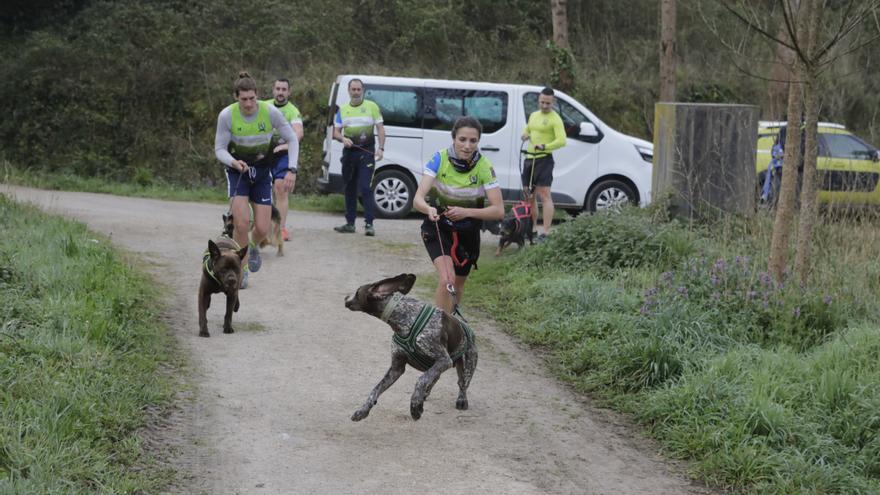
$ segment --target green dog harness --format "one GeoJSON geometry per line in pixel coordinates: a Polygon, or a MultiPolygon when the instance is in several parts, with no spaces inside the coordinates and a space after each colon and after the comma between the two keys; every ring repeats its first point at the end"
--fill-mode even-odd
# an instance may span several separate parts
{"type": "MultiPolygon", "coordinates": [[[[434,364],[435,359],[425,354],[419,350],[416,343],[419,336],[431,318],[436,308],[430,304],[424,304],[405,337],[401,336],[396,333],[392,337],[395,344],[406,353],[410,361],[416,363],[424,369],[430,368],[434,364]]],[[[457,316],[453,316],[459,321],[465,333],[466,341],[465,345],[461,346],[459,350],[450,356],[452,361],[454,362],[461,358],[468,350],[474,342],[474,335],[472,330],[463,319],[457,316]]],[[[388,306],[396,305],[400,298],[392,299],[388,306]]]]}
{"type": "MultiPolygon", "coordinates": [[[[217,284],[223,286],[222,282],[218,279],[214,273],[213,268],[213,261],[210,254],[210,250],[206,249],[203,255],[203,266],[206,272],[217,284]]],[[[225,238],[234,244],[234,250],[238,251],[241,249],[235,240],[230,238],[225,238]]]]}

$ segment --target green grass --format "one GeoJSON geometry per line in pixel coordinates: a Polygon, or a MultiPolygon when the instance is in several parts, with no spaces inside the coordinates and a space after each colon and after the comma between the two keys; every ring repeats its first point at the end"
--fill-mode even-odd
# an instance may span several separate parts
{"type": "Polygon", "coordinates": [[[811,285],[804,287],[790,281],[778,287],[765,274],[772,219],[762,216],[746,220],[727,219],[708,225],[686,226],[654,220],[652,211],[639,210],[615,215],[584,216],[560,226],[546,243],[496,259],[483,259],[468,284],[466,304],[482,307],[525,342],[547,349],[552,368],[573,386],[638,419],[662,442],[670,455],[692,460],[695,476],[739,493],[880,493],[880,317],[876,308],[878,276],[875,258],[880,248],[880,231],[874,218],[822,219],[817,229],[811,285]]]}
{"type": "Polygon", "coordinates": [[[178,384],[159,369],[176,366],[177,358],[172,354],[173,342],[165,326],[161,324],[159,294],[147,276],[111,249],[105,241],[78,224],[47,215],[0,197],[0,300],[0,443],[0,493],[159,493],[174,473],[152,461],[136,433],[148,423],[148,411],[160,410],[169,403],[178,384]]]}
{"type": "MultiPolygon", "coordinates": [[[[228,201],[225,184],[214,186],[203,185],[186,187],[152,180],[125,182],[110,181],[104,178],[86,178],[68,174],[49,174],[38,172],[21,173],[4,161],[0,174],[4,183],[44,189],[111,194],[122,196],[151,198],[164,200],[224,203],[228,201]]],[[[294,194],[290,196],[290,208],[295,210],[340,213],[345,211],[343,195],[339,194],[310,194],[306,195],[294,194]]]]}

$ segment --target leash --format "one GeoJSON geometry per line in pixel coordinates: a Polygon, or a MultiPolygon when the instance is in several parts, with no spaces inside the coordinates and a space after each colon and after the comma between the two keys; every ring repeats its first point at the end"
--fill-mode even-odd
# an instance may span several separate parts
{"type": "MultiPolygon", "coordinates": [[[[450,282],[446,284],[446,290],[451,296],[453,300],[453,311],[456,310],[458,305],[457,294],[454,283],[450,282]]],[[[441,256],[445,256],[443,245],[442,238],[439,226],[439,219],[433,223],[435,223],[435,228],[437,233],[438,243],[440,246],[441,252],[441,256]]],[[[454,272],[450,278],[449,276],[448,269],[443,271],[447,272],[443,274],[446,275],[450,281],[454,281],[454,272]]]]}
{"type": "Polygon", "coordinates": [[[519,153],[525,157],[520,162],[520,174],[521,176],[524,167],[523,163],[528,159],[528,155],[532,154],[532,162],[530,172],[528,191],[528,196],[523,188],[521,190],[521,201],[530,201],[534,193],[534,187],[533,181],[535,168],[535,164],[537,157],[534,153],[529,153],[527,150],[527,145],[528,141],[523,141],[519,153]]]}
{"type": "Polygon", "coordinates": [[[370,189],[372,189],[374,180],[376,167],[375,158],[375,152],[360,146],[356,145],[352,142],[351,148],[355,148],[368,154],[373,156],[374,158],[371,176],[369,184],[370,189]]]}

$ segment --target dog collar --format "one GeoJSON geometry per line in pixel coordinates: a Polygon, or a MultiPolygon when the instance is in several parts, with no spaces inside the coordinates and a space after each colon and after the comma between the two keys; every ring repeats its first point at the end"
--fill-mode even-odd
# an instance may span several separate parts
{"type": "Polygon", "coordinates": [[[381,314],[380,319],[387,323],[389,318],[400,301],[403,297],[403,294],[399,292],[395,292],[392,296],[390,301],[386,305],[381,314]]]}
{"type": "MultiPolygon", "coordinates": [[[[215,275],[213,269],[213,261],[210,254],[210,250],[206,250],[203,255],[203,265],[206,272],[218,285],[222,285],[222,283],[215,275]]],[[[240,248],[238,244],[235,240],[231,238],[226,238],[232,242],[235,251],[240,251],[240,248]]]]}

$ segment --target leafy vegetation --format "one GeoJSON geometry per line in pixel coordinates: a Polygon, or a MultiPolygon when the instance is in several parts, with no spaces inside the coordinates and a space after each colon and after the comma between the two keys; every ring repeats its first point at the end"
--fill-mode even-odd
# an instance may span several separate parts
{"type": "Polygon", "coordinates": [[[723,220],[710,225],[685,226],[658,220],[657,212],[629,209],[619,214],[584,215],[559,227],[546,243],[493,261],[484,261],[469,283],[468,303],[483,307],[526,342],[549,349],[549,362],[564,379],[640,419],[674,456],[693,459],[696,474],[708,482],[746,493],[876,493],[880,488],[877,454],[880,449],[880,424],[875,410],[880,397],[880,314],[873,303],[877,288],[874,254],[880,246],[875,218],[836,219],[822,224],[813,287],[803,287],[788,282],[776,285],[765,271],[771,221],[763,215],[751,220],[723,220]]]}
{"type": "MultiPolygon", "coordinates": [[[[550,48],[550,4],[525,0],[425,2],[406,0],[334,0],[323,2],[266,0],[242,6],[232,1],[41,0],[27,4],[16,3],[0,11],[0,74],[5,82],[0,93],[11,117],[0,122],[0,156],[21,168],[127,182],[219,187],[224,179],[212,151],[216,114],[231,101],[231,80],[241,68],[256,76],[263,97],[269,97],[273,77],[286,76],[293,80],[293,99],[305,116],[306,134],[301,153],[300,191],[309,191],[321,164],[321,142],[328,117],[328,89],[337,74],[353,72],[543,84],[551,82],[556,53],[550,48]]],[[[599,0],[569,3],[570,40],[575,61],[568,62],[576,80],[573,95],[616,129],[650,139],[658,84],[657,2],[599,0]]],[[[736,39],[742,28],[726,17],[716,2],[680,1],[679,6],[679,96],[682,101],[754,103],[763,106],[767,97],[766,81],[744,76],[741,69],[732,64],[704,19],[715,19],[727,39],[736,39]]],[[[822,119],[842,121],[876,144],[880,134],[874,109],[880,105],[877,51],[865,50],[842,58],[840,76],[828,83],[822,119]]],[[[744,43],[745,59],[769,59],[773,48],[762,42],[744,43]]]]}
{"type": "Polygon", "coordinates": [[[113,493],[158,492],[173,473],[152,463],[136,432],[148,421],[148,411],[158,411],[169,400],[175,385],[159,369],[172,363],[170,336],[159,322],[158,294],[148,278],[118,256],[107,244],[94,238],[83,226],[44,215],[31,208],[19,206],[0,194],[0,224],[5,235],[0,240],[0,342],[0,493],[113,493]]]}

